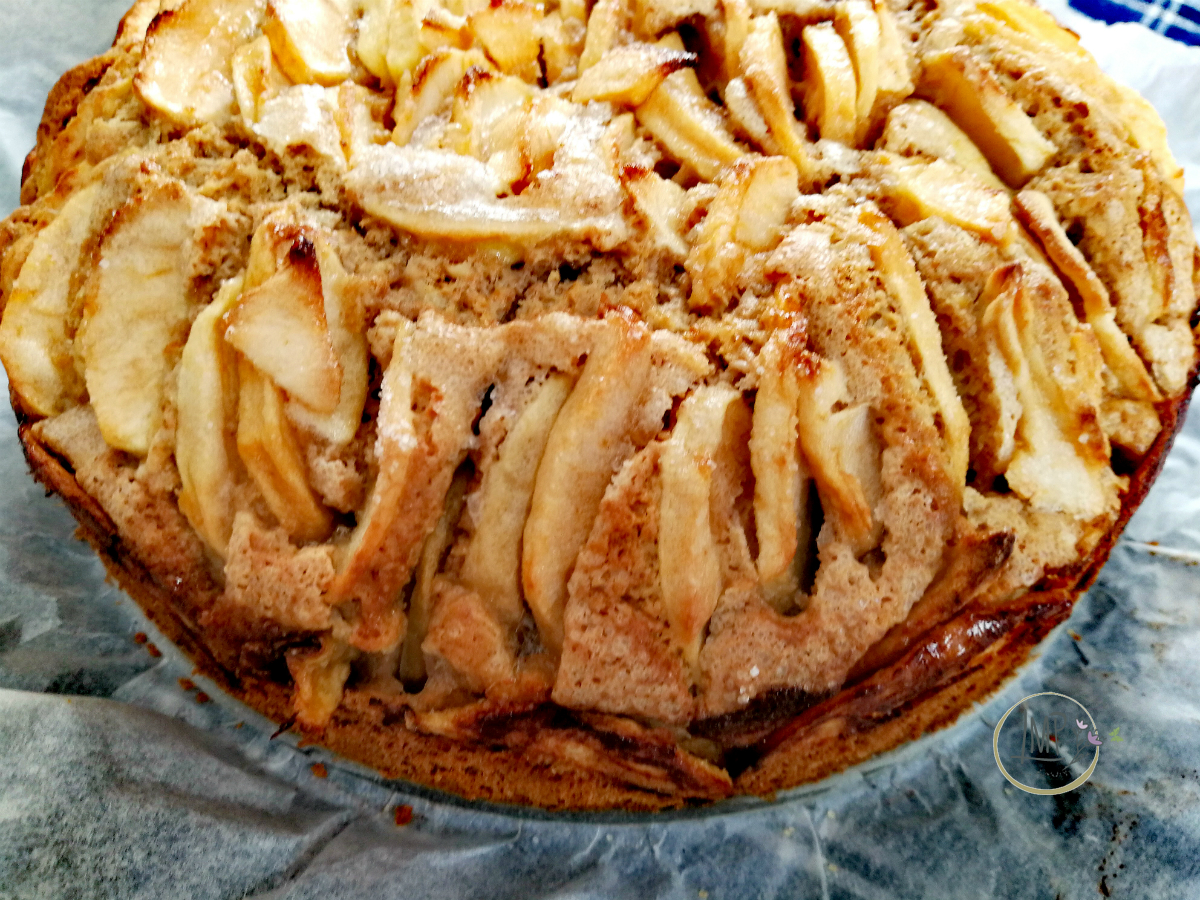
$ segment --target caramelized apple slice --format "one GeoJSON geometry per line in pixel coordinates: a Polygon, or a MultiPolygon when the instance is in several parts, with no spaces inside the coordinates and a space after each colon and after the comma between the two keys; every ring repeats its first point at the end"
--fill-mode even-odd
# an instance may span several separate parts
{"type": "Polygon", "coordinates": [[[540,35],[543,10],[542,4],[534,5],[523,0],[495,0],[468,17],[469,26],[491,60],[493,60],[502,72],[518,76],[528,82],[535,83],[541,75],[538,60],[541,49],[540,35]]]}
{"type": "Polygon", "coordinates": [[[792,205],[799,195],[797,168],[788,158],[776,156],[743,160],[737,163],[723,176],[718,193],[710,205],[697,240],[688,256],[685,267],[693,279],[689,305],[694,309],[721,309],[729,303],[737,288],[737,279],[744,261],[746,250],[761,251],[771,249],[782,236],[783,226],[792,205]]]}
{"type": "Polygon", "coordinates": [[[662,145],[673,159],[693,170],[701,178],[712,182],[723,168],[746,154],[733,140],[720,110],[705,94],[693,69],[682,69],[666,77],[635,112],[637,119],[662,145]]]}
{"type": "Polygon", "coordinates": [[[381,650],[394,646],[403,635],[406,622],[396,595],[408,580],[410,562],[407,558],[395,559],[383,558],[390,533],[401,510],[412,460],[420,445],[413,410],[413,368],[410,347],[415,326],[407,320],[401,320],[394,342],[392,354],[382,381],[375,453],[380,468],[365,507],[358,517],[358,524],[343,552],[338,578],[331,593],[343,603],[357,599],[366,606],[367,621],[359,627],[356,644],[370,650],[381,650]]]}
{"type": "Polygon", "coordinates": [[[341,374],[340,388],[336,404],[327,414],[297,403],[289,404],[288,414],[292,420],[324,438],[331,445],[342,448],[352,440],[359,429],[369,389],[369,362],[366,338],[360,324],[361,312],[346,291],[347,277],[340,260],[328,237],[315,228],[310,233],[315,248],[323,301],[324,317],[341,374]]]}
{"type": "Polygon", "coordinates": [[[754,407],[750,444],[751,464],[754,475],[754,518],[759,550],[757,566],[766,601],[782,613],[793,605],[800,586],[800,577],[806,562],[804,553],[810,541],[807,499],[809,475],[799,452],[797,420],[798,386],[796,347],[799,335],[786,331],[773,334],[758,357],[761,371],[754,407]]]}
{"type": "Polygon", "coordinates": [[[816,129],[821,138],[853,144],[857,133],[856,96],[856,83],[853,65],[846,45],[830,22],[805,27],[802,36],[804,55],[804,103],[806,119],[811,127],[816,129]]]}
{"type": "Polygon", "coordinates": [[[651,349],[648,329],[619,316],[610,316],[597,338],[575,388],[563,406],[549,436],[535,482],[529,517],[523,533],[522,576],[525,595],[545,646],[554,654],[560,653],[563,636],[563,610],[567,583],[577,556],[589,534],[604,493],[620,460],[630,451],[626,437],[634,421],[637,405],[650,380],[651,349]]]}
{"type": "Polygon", "coordinates": [[[288,86],[290,82],[275,63],[269,40],[263,35],[255,40],[238,48],[233,57],[232,68],[232,80],[241,118],[250,124],[258,121],[264,104],[288,86]]]}
{"type": "Polygon", "coordinates": [[[294,245],[285,262],[276,273],[261,284],[245,292],[226,318],[228,327],[224,337],[264,374],[295,398],[316,412],[328,414],[336,409],[341,393],[342,374],[326,321],[321,277],[313,244],[303,236],[294,245]]]}
{"type": "Polygon", "coordinates": [[[869,406],[843,406],[849,400],[844,374],[838,363],[805,353],[796,368],[798,389],[797,420],[801,446],[805,460],[816,482],[823,509],[842,539],[848,542],[856,554],[866,552],[878,543],[882,524],[873,518],[873,508],[881,493],[878,442],[871,430],[869,406]],[[841,404],[844,408],[834,411],[841,404]]]}
{"type": "Polygon", "coordinates": [[[387,63],[387,55],[389,43],[389,20],[392,2],[388,0],[361,0],[362,15],[358,23],[358,31],[355,43],[356,54],[365,68],[387,86],[394,85],[387,63]]]}
{"type": "Polygon", "coordinates": [[[26,407],[41,416],[56,415],[83,398],[83,385],[74,367],[71,340],[66,331],[70,310],[70,282],[78,264],[82,246],[91,231],[99,188],[93,184],[72,195],[52,222],[38,234],[14,284],[0,319],[0,356],[13,389],[26,407]]]}
{"type": "Polygon", "coordinates": [[[729,441],[731,432],[742,431],[733,420],[750,417],[740,393],[727,386],[700,387],[682,403],[672,435],[663,447],[661,463],[662,488],[658,543],[659,567],[664,606],[673,637],[689,667],[695,667],[707,625],[718,602],[723,585],[720,555],[711,514],[714,473],[723,442],[729,441]]]}
{"type": "Polygon", "coordinates": [[[1154,402],[1161,400],[1161,395],[1141,360],[1131,346],[1128,338],[1117,326],[1108,291],[1077,248],[1065,233],[1049,198],[1040,192],[1025,189],[1015,197],[1015,207],[1022,221],[1036,237],[1055,266],[1074,287],[1082,302],[1086,321],[1092,328],[1103,352],[1104,360],[1119,384],[1123,397],[1154,402]]]}
{"type": "Polygon", "coordinates": [[[942,435],[946,445],[951,477],[958,488],[965,487],[969,453],[970,422],[954,383],[943,351],[940,331],[923,284],[913,261],[891,221],[873,210],[867,209],[860,214],[860,221],[874,232],[878,239],[870,244],[871,254],[888,294],[897,301],[902,318],[907,326],[916,358],[921,362],[920,374],[925,381],[940,414],[942,435]]]}
{"type": "Polygon", "coordinates": [[[878,92],[888,98],[906,97],[914,91],[908,58],[903,46],[895,20],[886,0],[872,0],[879,26],[880,38],[878,92]]]}
{"type": "Polygon", "coordinates": [[[514,628],[523,614],[521,587],[521,547],[522,535],[531,505],[536,476],[553,426],[572,388],[572,380],[566,375],[551,375],[523,411],[500,447],[498,458],[485,474],[477,500],[475,528],[460,574],[460,582],[477,593],[506,628],[514,628]]]}
{"type": "Polygon", "coordinates": [[[810,146],[806,138],[801,136],[792,99],[783,36],[777,16],[772,13],[752,20],[750,31],[740,49],[740,64],[742,75],[761,113],[771,138],[771,145],[764,149],[786,156],[793,161],[801,176],[808,180],[812,179],[815,169],[810,146]]]}
{"type": "Polygon", "coordinates": [[[134,87],[145,103],[173,120],[188,125],[222,121],[229,116],[233,101],[232,62],[235,51],[254,36],[266,8],[266,0],[186,0],[179,7],[159,13],[150,25],[145,44],[145,51],[134,80],[134,87]]]}
{"type": "Polygon", "coordinates": [[[352,35],[351,21],[333,0],[268,0],[263,28],[281,68],[294,83],[312,83],[333,87],[348,79],[352,72],[348,51],[352,35]]]}
{"type": "Polygon", "coordinates": [[[219,203],[189,194],[178,181],[153,182],[116,212],[100,250],[100,261],[85,290],[83,316],[77,339],[88,392],[102,434],[110,446],[144,457],[161,424],[165,384],[193,314],[188,273],[191,243],[196,233],[221,212],[219,203]]]}
{"type": "Polygon", "coordinates": [[[581,74],[572,92],[574,102],[607,101],[635,107],[643,103],[654,89],[670,74],[694,63],[697,59],[694,54],[678,51],[659,45],[634,43],[610,49],[596,63],[581,74]]]}
{"type": "Polygon", "coordinates": [[[736,77],[726,84],[724,97],[726,110],[738,136],[761,148],[774,147],[775,145],[765,120],[750,92],[745,80],[741,77],[736,77]]]}
{"type": "Polygon", "coordinates": [[[597,0],[588,17],[584,45],[578,68],[580,75],[597,62],[611,49],[617,44],[618,37],[625,28],[628,14],[623,0],[597,0]]]}
{"type": "Polygon", "coordinates": [[[1012,224],[1008,193],[987,187],[967,171],[940,159],[929,162],[922,160],[892,157],[889,153],[878,156],[882,183],[889,199],[888,210],[901,226],[935,216],[997,242],[1002,242],[1012,224]]]}
{"type": "Polygon", "coordinates": [[[674,182],[663,178],[651,170],[626,168],[622,175],[625,185],[633,199],[635,208],[647,220],[650,232],[656,243],[679,259],[687,257],[688,245],[683,235],[689,207],[685,190],[674,182]]]}
{"type": "Polygon", "coordinates": [[[834,25],[849,53],[853,66],[856,85],[855,116],[856,120],[855,139],[856,143],[863,141],[871,124],[871,117],[879,87],[880,51],[880,30],[879,21],[869,0],[841,0],[835,8],[834,25]]]}
{"type": "Polygon", "coordinates": [[[272,513],[291,537],[301,542],[322,541],[332,531],[332,518],[308,484],[306,463],[284,411],[284,399],[271,381],[243,358],[238,365],[239,391],[237,445],[239,456],[272,513]]]}
{"type": "Polygon", "coordinates": [[[218,556],[224,558],[232,529],[233,515],[234,466],[238,457],[235,437],[238,406],[237,355],[223,341],[223,317],[238,302],[244,281],[238,277],[223,284],[216,297],[195,319],[181,357],[177,378],[177,413],[175,457],[181,484],[178,499],[179,507],[192,526],[218,556]]]}
{"type": "Polygon", "coordinates": [[[1069,439],[1062,426],[1073,417],[1057,382],[1046,366],[1039,344],[1039,332],[1062,325],[1041,321],[1026,295],[1020,266],[1004,266],[991,275],[980,302],[987,303],[981,325],[995,342],[1011,372],[1022,411],[1017,427],[1017,445],[1005,474],[1011,489],[1039,509],[1062,511],[1086,521],[1106,513],[1117,500],[1107,463],[1107,448],[1092,415],[1091,424],[1069,439]]]}
{"type": "Polygon", "coordinates": [[[468,153],[487,165],[507,187],[527,181],[532,174],[532,161],[526,147],[534,88],[516,76],[495,75],[472,68],[457,87],[451,121],[465,130],[468,153]]]}
{"type": "Polygon", "coordinates": [[[989,187],[1002,190],[1005,186],[995,175],[985,157],[960,128],[943,112],[928,102],[920,100],[909,100],[894,108],[888,116],[880,147],[898,154],[907,156],[916,153],[949,162],[967,170],[978,177],[989,187]]]}
{"type": "Polygon", "coordinates": [[[722,36],[723,70],[724,80],[728,82],[741,73],[740,57],[741,49],[751,30],[752,12],[747,0],[722,0],[720,5],[723,13],[724,32],[722,36]]]}
{"type": "Polygon", "coordinates": [[[578,62],[583,51],[583,43],[586,33],[586,27],[580,25],[579,20],[566,14],[561,7],[545,16],[540,30],[542,59],[544,66],[547,85],[552,86],[575,77],[578,72],[578,62]]]}
{"type": "Polygon", "coordinates": [[[331,635],[324,635],[321,640],[320,652],[306,654],[292,653],[287,656],[288,669],[296,686],[293,701],[297,722],[304,729],[318,731],[325,728],[342,699],[344,688],[350,674],[352,661],[356,654],[346,642],[331,635]]]}
{"type": "Polygon", "coordinates": [[[995,172],[1011,187],[1019,187],[1044,167],[1056,152],[1056,147],[1038,131],[1023,110],[1004,90],[993,75],[963,47],[931,54],[926,57],[921,89],[966,133],[989,161],[995,172]]]}
{"type": "Polygon", "coordinates": [[[1077,36],[1060,26],[1052,16],[1037,6],[1022,0],[980,0],[975,5],[976,10],[1002,22],[1013,29],[1032,35],[1053,46],[1057,51],[1083,58],[1090,56],[1082,47],[1077,36]]]}
{"type": "Polygon", "coordinates": [[[421,45],[431,51],[447,47],[462,49],[469,49],[473,39],[466,17],[458,15],[443,7],[435,5],[426,10],[420,24],[419,38],[421,45]]]}
{"type": "Polygon", "coordinates": [[[397,85],[401,85],[406,77],[414,72],[415,68],[425,55],[425,50],[420,41],[421,16],[417,6],[417,0],[388,0],[387,25],[387,40],[384,61],[390,81],[397,85]]]}
{"type": "Polygon", "coordinates": [[[394,115],[396,122],[393,132],[393,142],[402,146],[408,143],[416,127],[439,110],[453,95],[470,67],[487,63],[479,51],[462,51],[454,49],[445,49],[436,52],[421,60],[411,78],[411,91],[406,92],[403,83],[397,92],[394,115]]]}
{"type": "Polygon", "coordinates": [[[465,493],[468,480],[464,472],[455,477],[447,496],[443,512],[433,531],[425,541],[414,575],[407,613],[407,620],[398,670],[399,677],[406,681],[414,681],[426,676],[425,658],[420,647],[428,632],[434,596],[434,579],[440,569],[453,535],[453,530],[461,517],[465,503],[465,493]]]}

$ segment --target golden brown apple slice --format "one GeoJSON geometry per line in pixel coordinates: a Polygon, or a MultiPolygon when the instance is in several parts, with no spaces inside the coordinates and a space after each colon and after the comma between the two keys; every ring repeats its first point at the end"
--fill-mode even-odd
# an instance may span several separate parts
{"type": "Polygon", "coordinates": [[[446,497],[444,509],[433,531],[425,541],[414,575],[407,613],[407,620],[398,670],[399,677],[407,682],[426,677],[426,665],[420,646],[427,636],[434,597],[434,579],[441,567],[456,526],[463,512],[468,479],[463,472],[456,476],[446,497]]]}
{"type": "Polygon", "coordinates": [[[264,35],[259,38],[238,48],[233,57],[232,68],[232,80],[241,118],[250,124],[258,121],[264,103],[291,84],[276,64],[269,40],[264,35]]]}
{"type": "Polygon", "coordinates": [[[1021,107],[1006,93],[993,74],[963,48],[932,53],[926,57],[921,90],[967,134],[989,161],[994,171],[1011,187],[1020,187],[1043,168],[1057,151],[1054,145],[1039,132],[1021,107]]]}
{"type": "Polygon", "coordinates": [[[726,110],[738,136],[761,148],[774,148],[775,144],[765,121],[743,78],[737,77],[726,83],[724,99],[726,110]]]}
{"type": "Polygon", "coordinates": [[[351,21],[333,0],[268,0],[263,28],[281,68],[294,83],[313,83],[332,87],[348,79],[352,71],[348,51],[352,36],[351,21]]]}
{"type": "Polygon", "coordinates": [[[159,13],[149,27],[144,52],[133,83],[138,94],[149,106],[177,122],[190,125],[222,121],[229,116],[233,101],[232,63],[235,50],[254,36],[264,13],[267,0],[186,0],[179,7],[159,13]]]}
{"type": "Polygon", "coordinates": [[[348,279],[340,260],[328,237],[322,231],[314,229],[310,233],[317,254],[326,323],[341,373],[340,390],[336,405],[328,414],[322,414],[309,407],[294,403],[289,405],[288,414],[291,419],[324,438],[329,444],[339,447],[347,445],[359,430],[369,388],[369,359],[366,339],[360,324],[361,312],[346,290],[348,279]]]}
{"type": "Polygon", "coordinates": [[[389,43],[389,20],[391,8],[391,0],[362,0],[361,6],[362,14],[359,20],[355,48],[356,53],[365,68],[387,86],[394,85],[387,63],[387,55],[389,43]]]}
{"type": "Polygon", "coordinates": [[[416,0],[388,0],[387,23],[387,39],[385,55],[385,64],[391,84],[401,85],[407,75],[411,75],[426,53],[420,41],[421,15],[418,9],[416,0]]]}
{"type": "Polygon", "coordinates": [[[342,151],[348,165],[354,165],[362,151],[368,147],[385,143],[390,139],[390,135],[383,125],[383,120],[388,110],[393,104],[393,98],[367,88],[352,81],[346,81],[338,88],[335,118],[342,151]]]}
{"type": "Polygon", "coordinates": [[[815,480],[824,512],[833,522],[842,539],[848,542],[857,555],[878,544],[881,524],[873,518],[873,508],[881,492],[878,442],[871,430],[869,407],[864,404],[835,409],[849,400],[843,371],[838,363],[806,353],[797,366],[798,400],[797,408],[798,432],[805,461],[815,480]]]}
{"type": "Polygon", "coordinates": [[[189,246],[198,229],[220,212],[220,204],[191,194],[177,181],[153,182],[116,212],[100,250],[100,261],[85,290],[83,316],[77,338],[88,393],[103,436],[110,446],[144,457],[161,424],[165,384],[193,314],[188,273],[189,246]]]}
{"type": "Polygon", "coordinates": [[[878,158],[882,183],[890,201],[889,211],[901,226],[936,216],[996,242],[1003,242],[1012,223],[1007,192],[987,187],[964,169],[943,160],[927,161],[880,154],[878,158]]]}
{"type": "Polygon", "coordinates": [[[177,378],[177,413],[175,457],[181,484],[178,499],[179,507],[192,526],[218,556],[225,557],[233,521],[233,493],[236,483],[234,467],[238,458],[236,431],[238,406],[237,356],[223,339],[223,317],[238,302],[244,281],[240,276],[223,284],[216,297],[194,320],[181,357],[177,378]]]}
{"type": "Polygon", "coordinates": [[[71,339],[66,330],[70,311],[70,283],[79,261],[82,245],[91,232],[99,187],[93,184],[72,195],[52,222],[38,234],[14,284],[0,319],[0,359],[7,371],[10,384],[26,407],[41,416],[53,416],[82,399],[84,386],[74,367],[71,339]]]}
{"type": "Polygon", "coordinates": [[[957,488],[965,487],[969,453],[970,422],[954,383],[943,351],[941,334],[927,294],[913,261],[891,221],[877,212],[869,209],[860,213],[860,220],[879,238],[870,244],[871,254],[888,294],[897,301],[902,318],[908,329],[915,356],[921,363],[919,374],[923,377],[940,413],[942,435],[947,451],[950,475],[957,488]]]}
{"type": "Polygon", "coordinates": [[[894,108],[889,114],[880,144],[881,148],[905,156],[915,153],[953,163],[979,177],[989,188],[1004,189],[1005,185],[997,178],[986,158],[961,129],[943,112],[928,102],[920,100],[908,100],[894,108]]]}
{"type": "Polygon", "coordinates": [[[483,162],[508,186],[528,179],[532,173],[532,164],[526,145],[534,89],[519,77],[505,75],[497,75],[472,69],[456,89],[451,122],[465,129],[468,153],[483,162]]]}
{"type": "Polygon", "coordinates": [[[1131,346],[1128,338],[1117,326],[1108,290],[1064,231],[1048,196],[1037,191],[1025,190],[1016,196],[1014,205],[1021,220],[1035,236],[1055,266],[1074,287],[1082,302],[1086,321],[1092,328],[1100,345],[1105,361],[1118,383],[1123,397],[1154,402],[1161,400],[1161,395],[1140,358],[1131,346]]]}
{"type": "Polygon", "coordinates": [[[666,77],[635,112],[637,119],[662,145],[673,159],[687,166],[703,179],[711,181],[716,179],[721,170],[747,153],[734,140],[719,109],[705,94],[693,69],[682,69],[666,77]]]}
{"type": "Polygon", "coordinates": [[[785,156],[745,159],[732,166],[723,177],[717,195],[711,203],[697,239],[684,264],[693,281],[688,304],[694,309],[722,309],[733,298],[746,250],[761,251],[770,249],[779,241],[791,206],[799,195],[798,176],[795,165],[785,156]]]}
{"type": "Polygon", "coordinates": [[[801,35],[804,52],[804,104],[806,119],[811,127],[816,129],[821,138],[853,144],[857,133],[856,96],[857,88],[852,60],[844,42],[830,22],[807,26],[801,35]]]}
{"type": "Polygon", "coordinates": [[[577,20],[565,14],[561,8],[550,13],[544,18],[540,31],[542,54],[547,85],[552,86],[560,82],[574,78],[578,71],[578,62],[582,54],[586,27],[579,24],[577,20]]]}
{"type": "Polygon", "coordinates": [[[598,0],[593,6],[587,20],[587,27],[582,54],[579,61],[578,70],[581,74],[600,60],[604,54],[617,44],[618,37],[625,28],[627,23],[628,13],[623,0],[598,0]]]}
{"type": "Polygon", "coordinates": [[[666,249],[679,259],[686,258],[688,251],[688,244],[684,237],[684,231],[688,209],[686,192],[679,185],[648,170],[628,168],[622,174],[622,178],[634,201],[634,206],[645,218],[650,227],[650,232],[657,244],[666,249]]]}
{"type": "Polygon", "coordinates": [[[567,585],[576,557],[588,537],[601,500],[619,462],[630,452],[626,437],[634,421],[637,405],[650,381],[651,351],[648,329],[619,316],[610,316],[598,336],[575,388],[563,406],[549,436],[535,482],[529,517],[523,533],[522,577],[525,596],[545,646],[555,655],[561,651],[563,636],[563,609],[567,585]]]}
{"type": "Polygon", "coordinates": [[[696,55],[661,46],[636,42],[610,49],[596,63],[581,74],[572,92],[574,102],[607,101],[629,106],[639,106],[663,80],[672,73],[695,63],[696,55]]]}
{"type": "Polygon", "coordinates": [[[345,686],[350,674],[352,661],[357,654],[346,642],[330,634],[322,637],[320,652],[307,654],[291,653],[287,658],[289,671],[295,684],[293,703],[298,724],[305,729],[318,731],[324,728],[341,702],[345,686]]]}
{"type": "Polygon", "coordinates": [[[468,24],[490,59],[494,61],[502,72],[518,76],[528,82],[535,83],[541,75],[538,60],[541,49],[540,37],[543,7],[523,0],[496,0],[468,17],[468,24]]]}
{"type": "Polygon", "coordinates": [[[447,47],[462,49],[468,49],[472,43],[473,37],[466,18],[440,6],[435,5],[426,10],[420,25],[420,42],[422,46],[431,51],[447,47]]]}
{"type": "Polygon", "coordinates": [[[420,445],[413,413],[413,364],[411,346],[415,326],[407,320],[401,320],[394,342],[392,355],[383,378],[377,428],[378,436],[375,450],[379,471],[365,507],[358,516],[358,523],[343,553],[339,575],[331,593],[343,603],[358,599],[365,607],[366,622],[359,625],[356,644],[370,650],[381,650],[393,646],[403,635],[406,620],[397,595],[408,580],[410,563],[407,557],[396,559],[385,557],[389,537],[401,509],[413,457],[420,445]]]}
{"type": "Polygon", "coordinates": [[[292,538],[302,542],[320,541],[326,539],[332,529],[332,517],[309,485],[305,460],[284,411],[285,402],[277,387],[248,361],[240,359],[238,369],[239,393],[237,436],[236,440],[239,456],[271,512],[292,538]]]}
{"type": "Polygon", "coordinates": [[[762,115],[772,140],[772,146],[765,149],[788,157],[796,166],[801,176],[807,181],[812,179],[815,169],[809,142],[800,134],[790,90],[790,85],[782,32],[777,16],[772,13],[754,19],[740,51],[740,65],[743,78],[762,115]]]}
{"type": "Polygon", "coordinates": [[[714,473],[722,442],[728,440],[729,418],[749,416],[741,393],[728,386],[699,387],[681,406],[671,438],[664,444],[661,461],[662,488],[658,545],[659,566],[664,606],[672,635],[689,668],[696,666],[706,626],[719,600],[723,584],[720,554],[710,513],[714,473]]]}
{"type": "Polygon", "coordinates": [[[408,143],[417,126],[435,113],[452,97],[470,66],[487,63],[479,51],[462,51],[454,49],[443,49],[423,58],[413,74],[411,82],[411,91],[406,94],[403,85],[398,89],[394,114],[396,122],[393,132],[393,142],[402,146],[408,143]]]}
{"type": "Polygon", "coordinates": [[[879,21],[869,0],[841,0],[835,8],[834,26],[849,52],[853,66],[856,85],[855,116],[856,120],[855,141],[860,143],[865,137],[871,123],[871,117],[879,87],[880,51],[880,30],[879,21]]]}
{"type": "Polygon", "coordinates": [[[878,92],[890,98],[905,97],[912,93],[913,86],[908,57],[904,49],[896,22],[886,0],[872,0],[879,26],[880,38],[878,92]]]}
{"type": "Polygon", "coordinates": [[[1019,0],[980,0],[974,5],[977,10],[1002,22],[1010,27],[1034,36],[1050,44],[1058,51],[1082,58],[1090,56],[1082,47],[1077,36],[1060,26],[1052,16],[1035,5],[1019,0]]]}
{"type": "Polygon", "coordinates": [[[728,82],[741,73],[740,56],[741,49],[750,32],[752,16],[751,8],[746,0],[722,0],[720,5],[723,13],[724,32],[722,36],[723,70],[724,80],[728,82]]]}
{"type": "Polygon", "coordinates": [[[484,475],[477,501],[477,520],[460,575],[461,583],[476,592],[506,628],[514,628],[523,614],[521,587],[521,547],[522,535],[531,506],[536,476],[553,426],[572,388],[572,378],[560,374],[550,376],[538,390],[500,446],[497,460],[484,475]]]}
{"type": "Polygon", "coordinates": [[[341,393],[342,371],[335,352],[326,319],[321,275],[317,264],[315,247],[306,238],[300,238],[278,271],[263,283],[245,292],[226,318],[227,327],[225,338],[264,374],[295,398],[316,412],[328,414],[336,409],[341,393]]]}
{"type": "Polygon", "coordinates": [[[1093,437],[1104,438],[1081,430],[1078,440],[1068,440],[1060,423],[1064,413],[1060,389],[1046,368],[1038,342],[1038,332],[1056,324],[1040,322],[1026,297],[1020,266],[1004,266],[991,276],[981,300],[987,303],[981,325],[997,345],[1010,371],[1022,409],[1016,432],[1017,446],[1004,474],[1011,489],[1039,509],[1061,511],[1085,520],[1104,514],[1117,498],[1111,484],[1103,484],[1098,471],[1100,463],[1107,470],[1106,448],[1086,446],[1093,437]]]}
{"type": "Polygon", "coordinates": [[[766,601],[781,613],[792,606],[800,586],[801,573],[807,562],[804,556],[810,541],[807,501],[809,475],[799,452],[797,419],[798,387],[796,348],[797,335],[789,331],[772,334],[759,357],[761,372],[754,407],[750,444],[751,464],[754,475],[754,518],[759,550],[757,566],[766,601]]]}

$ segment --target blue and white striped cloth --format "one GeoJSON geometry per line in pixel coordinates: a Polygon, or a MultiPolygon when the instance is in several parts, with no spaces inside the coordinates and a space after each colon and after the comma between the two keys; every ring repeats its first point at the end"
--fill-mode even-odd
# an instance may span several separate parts
{"type": "Polygon", "coordinates": [[[1174,40],[1191,45],[1200,45],[1200,2],[1186,2],[1182,0],[1069,0],[1071,8],[1091,18],[1110,23],[1130,22],[1139,24],[1174,40]]]}

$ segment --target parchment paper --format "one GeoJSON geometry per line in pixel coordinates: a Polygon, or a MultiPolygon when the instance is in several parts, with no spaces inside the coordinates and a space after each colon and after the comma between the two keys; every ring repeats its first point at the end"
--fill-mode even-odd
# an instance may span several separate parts
{"type": "MultiPolygon", "coordinates": [[[[952,727],[821,783],[766,801],[740,799],[705,810],[657,816],[565,816],[474,805],[385,779],[287,735],[271,741],[272,725],[198,677],[192,679],[209,700],[178,684],[192,667],[105,578],[64,508],[31,483],[20,453],[11,412],[0,413],[0,898],[425,898],[708,897],[968,898],[1199,897],[1200,885],[1200,422],[1192,418],[1098,583],[1013,682],[952,727]],[[1081,789],[1055,797],[1032,796],[1008,786],[994,763],[990,738],[998,717],[1019,698],[1043,689],[1063,692],[1084,703],[1104,731],[1120,725],[1125,741],[1104,746],[1094,776],[1081,789]],[[397,827],[394,810],[405,804],[414,809],[411,823],[397,827]]],[[[59,73],[107,46],[128,0],[0,2],[0,202],[5,213],[16,204],[21,159],[30,146],[45,95],[59,73]]],[[[1200,183],[1200,54],[1132,25],[1106,27],[1056,8],[1110,70],[1146,94],[1163,114],[1192,186],[1200,183]]]]}

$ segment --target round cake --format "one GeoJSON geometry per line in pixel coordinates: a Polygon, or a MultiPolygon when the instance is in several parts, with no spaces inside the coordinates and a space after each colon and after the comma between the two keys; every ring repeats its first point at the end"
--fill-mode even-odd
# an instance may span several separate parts
{"type": "Polygon", "coordinates": [[[1103,74],[1074,36],[1024,0],[594,0],[137,0],[109,52],[65,75],[53,91],[23,177],[22,206],[0,226],[0,350],[32,473],[66,501],[112,574],[209,677],[283,726],[389,775],[475,799],[572,809],[660,809],[811,782],[948,723],[998,686],[1072,609],[1150,484],[1180,424],[1195,369],[1196,243],[1162,122],[1145,100],[1103,74]]]}

